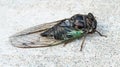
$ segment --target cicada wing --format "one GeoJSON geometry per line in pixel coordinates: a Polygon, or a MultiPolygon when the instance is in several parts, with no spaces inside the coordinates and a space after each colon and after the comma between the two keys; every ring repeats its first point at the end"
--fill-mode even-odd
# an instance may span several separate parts
{"type": "Polygon", "coordinates": [[[50,28],[61,21],[62,20],[50,23],[43,24],[30,28],[16,34],[10,37],[10,42],[11,42],[13,46],[24,48],[30,48],[46,46],[52,44],[50,45],[55,44],[62,42],[59,40],[53,39],[55,38],[42,37],[40,34],[45,31],[45,30],[50,28]]]}

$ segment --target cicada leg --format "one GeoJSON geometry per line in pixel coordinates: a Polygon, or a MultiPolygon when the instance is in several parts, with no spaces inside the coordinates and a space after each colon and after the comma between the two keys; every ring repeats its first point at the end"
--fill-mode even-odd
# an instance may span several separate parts
{"type": "Polygon", "coordinates": [[[82,51],[85,40],[87,35],[84,35],[83,38],[83,42],[82,40],[80,51],[82,51]]]}
{"type": "Polygon", "coordinates": [[[107,36],[100,33],[99,31],[95,30],[99,35],[103,37],[107,37],[107,36]]]}

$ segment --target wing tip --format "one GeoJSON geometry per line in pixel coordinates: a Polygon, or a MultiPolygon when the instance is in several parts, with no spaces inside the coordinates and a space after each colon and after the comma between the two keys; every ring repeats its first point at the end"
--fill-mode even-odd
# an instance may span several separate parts
{"type": "Polygon", "coordinates": [[[15,42],[16,38],[15,36],[11,36],[10,35],[9,40],[12,46],[20,48],[27,48],[28,46],[24,44],[26,43],[21,44],[23,43],[19,43],[19,45],[16,40],[15,42]]]}
{"type": "Polygon", "coordinates": [[[43,47],[45,46],[35,45],[31,45],[33,44],[29,45],[31,44],[28,45],[28,43],[21,43],[23,42],[19,43],[21,42],[18,43],[17,38],[16,36],[13,36],[9,37],[9,40],[12,46],[19,48],[34,48],[43,47]]]}

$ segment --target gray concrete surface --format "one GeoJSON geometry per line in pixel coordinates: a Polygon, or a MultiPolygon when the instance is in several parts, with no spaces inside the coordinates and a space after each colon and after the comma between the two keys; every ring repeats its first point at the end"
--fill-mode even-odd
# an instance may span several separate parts
{"type": "Polygon", "coordinates": [[[120,0],[0,0],[0,67],[119,67],[120,65],[120,0]],[[47,48],[42,48],[24,49],[13,47],[9,42],[8,37],[27,28],[40,24],[58,20],[70,17],[75,14],[79,13],[84,14],[88,14],[86,13],[91,12],[95,15],[98,22],[98,26],[97,30],[108,36],[107,38],[101,37],[97,34],[93,34],[89,35],[86,39],[84,48],[82,52],[79,51],[80,47],[81,40],[77,40],[71,43],[69,43],[65,48],[61,45],[53,47],[47,48]]]}

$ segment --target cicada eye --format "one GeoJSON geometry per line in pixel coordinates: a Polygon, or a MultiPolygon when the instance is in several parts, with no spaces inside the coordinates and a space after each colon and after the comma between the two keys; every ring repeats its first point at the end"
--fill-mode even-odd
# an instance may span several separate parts
{"type": "Polygon", "coordinates": [[[95,19],[92,13],[88,13],[88,18],[92,20],[93,21],[95,19]]]}

